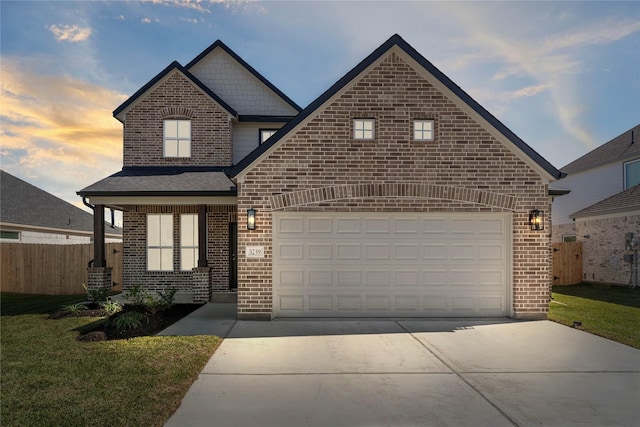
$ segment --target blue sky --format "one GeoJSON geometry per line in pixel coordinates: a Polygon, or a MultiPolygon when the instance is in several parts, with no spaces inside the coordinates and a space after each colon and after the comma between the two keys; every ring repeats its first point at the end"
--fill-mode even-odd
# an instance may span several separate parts
{"type": "Polygon", "coordinates": [[[122,125],[111,115],[114,109],[175,59],[184,65],[219,38],[303,108],[383,42],[396,32],[556,167],[563,166],[640,122],[640,2],[339,2],[164,1],[1,1],[1,60],[1,168],[80,207],[76,191],[122,168],[122,125]]]}

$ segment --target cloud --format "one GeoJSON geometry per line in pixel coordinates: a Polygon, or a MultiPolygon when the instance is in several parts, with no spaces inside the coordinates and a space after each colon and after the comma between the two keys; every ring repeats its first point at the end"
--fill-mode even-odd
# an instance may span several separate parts
{"type": "Polygon", "coordinates": [[[111,111],[126,99],[124,95],[106,88],[69,77],[53,76],[31,72],[20,61],[13,58],[3,58],[2,65],[0,97],[2,104],[0,136],[2,140],[2,161],[4,170],[19,170],[20,175],[34,177],[46,183],[55,183],[66,191],[66,200],[74,200],[74,192],[120,169],[122,160],[122,126],[112,116],[111,111]]]}
{"type": "Polygon", "coordinates": [[[218,5],[222,5],[229,8],[235,7],[244,4],[253,2],[255,0],[145,0],[146,2],[150,2],[156,4],[180,8],[188,9],[202,13],[206,13],[207,14],[212,13],[211,6],[218,5]]]}
{"type": "Polygon", "coordinates": [[[53,34],[57,41],[80,42],[88,40],[92,33],[92,29],[88,27],[80,27],[77,25],[69,26],[71,25],[52,25],[48,28],[53,34]]]}

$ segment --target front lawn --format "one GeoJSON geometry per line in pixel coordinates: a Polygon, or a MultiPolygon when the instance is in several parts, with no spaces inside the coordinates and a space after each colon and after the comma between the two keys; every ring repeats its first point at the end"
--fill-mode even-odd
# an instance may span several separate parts
{"type": "Polygon", "coordinates": [[[583,283],[575,286],[553,286],[553,298],[549,310],[549,319],[572,327],[575,321],[582,323],[577,327],[591,333],[635,347],[640,349],[640,328],[638,324],[640,317],[640,288],[633,289],[626,286],[619,286],[592,284],[583,283]]]}
{"type": "Polygon", "coordinates": [[[56,426],[60,425],[125,426],[162,426],[179,405],[182,398],[219,344],[221,339],[211,336],[176,337],[162,336],[140,337],[124,340],[93,342],[79,342],[77,329],[98,319],[94,317],[70,317],[53,320],[47,314],[58,310],[60,306],[82,301],[87,296],[61,297],[3,294],[1,298],[1,397],[0,418],[3,426],[56,426]]]}

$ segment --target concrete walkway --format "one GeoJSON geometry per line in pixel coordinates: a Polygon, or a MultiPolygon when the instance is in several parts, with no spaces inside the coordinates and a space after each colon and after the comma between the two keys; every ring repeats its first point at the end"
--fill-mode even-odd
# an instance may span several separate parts
{"type": "Polygon", "coordinates": [[[216,325],[201,324],[206,313],[223,313],[222,308],[207,307],[189,321],[200,330],[215,330],[226,338],[187,393],[176,413],[167,422],[167,426],[527,426],[638,426],[640,418],[640,351],[593,335],[548,321],[516,322],[506,319],[468,320],[279,320],[268,322],[235,321],[231,318],[208,319],[216,325]]]}

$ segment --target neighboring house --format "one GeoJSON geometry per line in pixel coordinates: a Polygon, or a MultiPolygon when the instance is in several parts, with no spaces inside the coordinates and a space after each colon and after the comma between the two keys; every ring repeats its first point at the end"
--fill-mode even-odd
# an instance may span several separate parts
{"type": "MultiPolygon", "coordinates": [[[[0,242],[40,243],[45,244],[80,244],[93,242],[93,215],[4,171],[0,171],[0,242]]],[[[108,233],[106,237],[111,241],[122,241],[121,229],[107,226],[108,233]]]]}
{"type": "MultiPolygon", "coordinates": [[[[184,67],[174,62],[113,112],[124,125],[124,169],[78,192],[101,210],[104,205],[124,211],[124,287],[139,284],[149,289],[177,288],[201,302],[237,288],[238,318],[369,316],[383,317],[510,316],[517,318],[545,318],[550,297],[550,229],[536,229],[535,215],[548,215],[550,208],[549,184],[563,175],[398,36],[394,35],[302,111],[291,101],[219,40],[184,67]]],[[[91,288],[110,285],[109,269],[99,262],[89,271],[91,288]]]]}
{"type": "Polygon", "coordinates": [[[552,205],[552,241],[556,243],[567,241],[582,241],[583,277],[585,281],[625,284],[629,284],[632,267],[630,263],[624,262],[624,255],[632,253],[626,249],[625,238],[627,233],[633,233],[636,239],[640,233],[640,210],[637,186],[640,182],[640,124],[588,153],[560,170],[568,175],[553,185],[571,192],[554,199],[552,205]]]}

